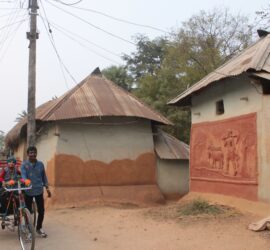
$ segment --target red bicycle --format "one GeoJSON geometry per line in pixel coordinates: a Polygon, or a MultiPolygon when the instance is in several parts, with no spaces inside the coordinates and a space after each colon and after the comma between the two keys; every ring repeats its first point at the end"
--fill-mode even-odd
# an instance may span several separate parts
{"type": "Polygon", "coordinates": [[[32,188],[32,186],[26,186],[22,180],[18,179],[16,182],[12,180],[4,183],[4,188],[5,192],[4,197],[6,194],[7,200],[7,204],[4,213],[0,214],[1,220],[1,226],[4,230],[6,226],[10,229],[14,231],[16,226],[18,227],[18,235],[21,247],[24,250],[34,250],[35,246],[35,232],[33,224],[31,215],[29,211],[26,207],[23,192],[23,190],[28,190],[32,188]]]}

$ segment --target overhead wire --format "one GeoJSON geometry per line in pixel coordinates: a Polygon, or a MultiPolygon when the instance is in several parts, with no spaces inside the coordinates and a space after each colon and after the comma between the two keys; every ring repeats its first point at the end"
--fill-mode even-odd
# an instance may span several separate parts
{"type": "Polygon", "coordinates": [[[8,25],[7,25],[0,27],[0,30],[2,30],[9,27],[14,25],[22,21],[24,21],[29,20],[27,18],[25,19],[23,19],[15,22],[8,25]]]}
{"type": "MultiPolygon", "coordinates": [[[[136,26],[150,29],[164,33],[171,33],[160,28],[155,27],[150,25],[141,24],[133,22],[120,18],[115,17],[110,15],[103,12],[88,8],[84,8],[76,6],[69,6],[71,7],[75,9],[76,9],[89,12],[95,13],[106,17],[116,21],[132,25],[136,26]]],[[[66,5],[68,5],[61,2],[63,1],[54,0],[52,1],[58,2],[62,4],[66,5]]]]}
{"type": "Polygon", "coordinates": [[[85,41],[90,44],[100,49],[105,51],[106,52],[118,57],[121,58],[121,55],[118,54],[99,45],[81,36],[80,35],[69,30],[51,21],[50,20],[50,24],[56,28],[57,28],[70,34],[75,37],[77,37],[84,41],[85,41]]]}
{"type": "Polygon", "coordinates": [[[120,64],[121,64],[121,63],[113,59],[111,59],[93,50],[89,48],[79,41],[75,39],[75,38],[63,31],[62,31],[53,25],[51,25],[55,27],[54,28],[67,37],[80,45],[93,53],[113,63],[120,64]]]}
{"type": "MultiPolygon", "coordinates": [[[[0,41],[0,46],[1,44],[5,38],[5,37],[9,31],[9,28],[13,21],[14,17],[16,17],[16,16],[18,12],[18,10],[15,11],[10,13],[10,15],[8,15],[8,18],[6,22],[5,21],[5,26],[2,28],[7,27],[6,31],[5,29],[3,33],[1,33],[0,38],[1,36],[0,41]]],[[[14,3],[13,7],[15,7],[17,3],[17,0],[14,3]]]]}
{"type": "MultiPolygon", "coordinates": [[[[24,20],[17,21],[19,22],[14,22],[18,17],[18,15],[21,10],[17,10],[9,16],[7,21],[6,24],[7,29],[5,29],[5,31],[1,33],[0,37],[0,51],[4,48],[5,44],[8,39],[10,34],[11,34],[13,24],[22,23],[20,22],[24,20]]],[[[15,7],[18,1],[15,1],[14,3],[14,7],[15,7]]],[[[5,27],[0,28],[1,29],[5,27]]]]}
{"type": "MultiPolygon", "coordinates": [[[[0,8],[0,10],[19,10],[23,8],[18,7],[20,8],[0,8]]],[[[27,10],[27,8],[24,9],[27,10]]]]}
{"type": "Polygon", "coordinates": [[[80,3],[81,2],[83,1],[81,0],[79,0],[73,3],[66,3],[60,0],[55,0],[55,1],[67,6],[72,6],[80,3]]]}
{"type": "MultiPolygon", "coordinates": [[[[42,20],[43,23],[46,31],[50,41],[50,36],[49,34],[51,33],[50,24],[49,24],[46,12],[42,2],[41,1],[41,0],[40,1],[40,4],[41,6],[48,24],[48,30],[46,24],[43,22],[45,22],[42,16],[40,15],[39,15],[42,20]]],[[[59,64],[62,75],[64,79],[65,84],[68,90],[68,88],[69,88],[66,76],[64,71],[64,67],[61,62],[61,59],[60,61],[58,55],[57,57],[59,64]]]]}
{"type": "MultiPolygon", "coordinates": [[[[49,40],[55,52],[58,59],[63,76],[65,80],[65,83],[68,90],[69,88],[63,69],[65,69],[65,70],[69,76],[73,81],[76,85],[77,83],[77,82],[64,63],[56,47],[54,39],[52,34],[51,31],[50,26],[48,30],[48,28],[45,23],[45,21],[41,16],[41,19],[44,25],[46,31],[49,38],[49,40]]],[[[41,1],[40,1],[44,14],[46,17],[46,13],[45,10],[41,1]]],[[[49,25],[49,23],[47,24],[49,25]]]]}
{"type": "Polygon", "coordinates": [[[16,10],[3,15],[0,15],[0,18],[8,16],[16,12],[16,11],[16,10]]]}
{"type": "MultiPolygon", "coordinates": [[[[21,26],[26,20],[26,19],[22,21],[21,21],[13,32],[12,35],[13,35],[10,39],[10,40],[3,53],[2,54],[1,56],[0,54],[0,63],[1,63],[7,52],[10,46],[9,45],[11,44],[15,37],[17,33],[17,32],[21,26]]],[[[1,48],[0,50],[1,52],[1,48]]]]}
{"type": "Polygon", "coordinates": [[[125,42],[136,46],[136,43],[135,43],[113,33],[105,30],[106,29],[101,28],[96,25],[95,25],[84,19],[68,11],[63,9],[58,6],[47,0],[45,1],[47,2],[51,5],[65,13],[76,18],[92,27],[105,33],[113,37],[123,41],[125,42]]]}

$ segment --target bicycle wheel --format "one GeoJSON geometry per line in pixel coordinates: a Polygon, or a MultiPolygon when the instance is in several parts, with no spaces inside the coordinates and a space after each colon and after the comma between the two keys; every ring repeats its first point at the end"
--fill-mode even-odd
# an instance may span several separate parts
{"type": "Polygon", "coordinates": [[[34,229],[36,227],[37,215],[37,206],[35,200],[33,200],[32,205],[32,209],[33,223],[34,229]]]}
{"type": "Polygon", "coordinates": [[[35,232],[32,221],[32,218],[28,209],[27,208],[23,208],[21,212],[21,215],[19,219],[18,226],[18,233],[19,239],[21,246],[22,250],[34,250],[35,246],[35,232]]]}

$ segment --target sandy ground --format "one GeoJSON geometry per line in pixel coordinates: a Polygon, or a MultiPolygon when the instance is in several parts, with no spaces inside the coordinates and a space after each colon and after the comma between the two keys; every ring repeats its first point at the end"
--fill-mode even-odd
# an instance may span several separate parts
{"type": "MultiPolygon", "coordinates": [[[[167,205],[163,206],[148,208],[139,208],[128,206],[115,207],[111,206],[94,206],[86,208],[77,208],[50,210],[47,212],[44,227],[50,236],[47,239],[37,238],[36,249],[41,250],[89,250],[110,250],[114,249],[121,250],[186,250],[198,249],[239,250],[270,249],[270,231],[265,231],[257,233],[247,230],[247,225],[251,222],[261,219],[262,214],[267,212],[268,205],[256,203],[249,204],[249,206],[253,205],[252,212],[246,210],[245,201],[237,201],[233,200],[234,206],[239,208],[242,214],[240,215],[229,217],[181,219],[177,218],[173,219],[169,219],[165,216],[154,216],[152,215],[167,210],[172,206],[176,206],[176,203],[171,203],[167,205]]],[[[6,231],[0,231],[0,250],[11,250],[20,249],[16,233],[6,231]]],[[[219,200],[214,195],[209,198],[219,200]]],[[[226,202],[232,203],[232,199],[226,202]]],[[[268,215],[270,215],[270,209],[268,215]]]]}

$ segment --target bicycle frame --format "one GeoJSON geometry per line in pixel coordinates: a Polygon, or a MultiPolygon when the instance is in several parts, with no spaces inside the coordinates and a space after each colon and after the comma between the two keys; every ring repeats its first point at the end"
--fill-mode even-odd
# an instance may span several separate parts
{"type": "Polygon", "coordinates": [[[9,209],[11,204],[13,204],[13,209],[14,223],[12,228],[14,232],[14,226],[18,226],[18,235],[22,250],[34,250],[35,246],[35,232],[34,227],[32,221],[31,215],[25,204],[24,196],[22,190],[28,190],[32,188],[32,186],[26,187],[21,186],[22,182],[18,179],[16,182],[17,186],[16,188],[10,188],[4,187],[5,190],[10,193],[6,210],[2,218],[2,229],[5,229],[5,226],[10,224],[10,220],[7,220],[7,216],[9,215],[9,209]]]}
{"type": "MultiPolygon", "coordinates": [[[[3,230],[5,227],[5,223],[6,219],[9,214],[9,212],[11,204],[13,205],[13,210],[14,220],[19,219],[22,217],[22,209],[26,207],[23,193],[21,192],[24,190],[28,190],[32,188],[32,186],[26,187],[21,187],[21,181],[18,180],[17,182],[18,188],[10,188],[4,187],[5,191],[10,193],[5,211],[5,213],[3,214],[1,214],[2,219],[2,223],[1,225],[3,230]],[[15,192],[18,192],[18,196],[17,198],[15,192]],[[17,208],[17,204],[19,205],[17,208]],[[18,200],[18,204],[17,202],[18,200]],[[17,215],[17,219],[16,217],[17,215]]],[[[16,221],[13,222],[16,223],[16,221]]]]}
{"type": "Polygon", "coordinates": [[[17,200],[13,191],[12,193],[10,193],[7,204],[6,205],[5,211],[2,215],[1,213],[2,220],[2,224],[1,222],[2,229],[6,228],[4,227],[10,225],[10,221],[7,221],[7,218],[9,214],[11,204],[13,205],[12,210],[13,210],[12,213],[14,216],[14,224],[16,224],[15,220],[17,219],[16,216],[18,215],[17,210],[17,204],[16,200],[17,200]]]}

